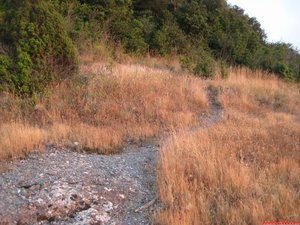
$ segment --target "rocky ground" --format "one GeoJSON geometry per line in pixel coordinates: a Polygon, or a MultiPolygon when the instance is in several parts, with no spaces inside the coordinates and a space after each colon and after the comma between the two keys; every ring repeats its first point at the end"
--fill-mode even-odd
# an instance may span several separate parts
{"type": "MultiPolygon", "coordinates": [[[[155,194],[156,160],[159,140],[153,140],[140,144],[129,144],[119,155],[103,155],[82,153],[76,148],[65,148],[53,145],[47,145],[44,154],[31,154],[25,159],[15,162],[0,162],[0,214],[0,224],[72,224],[139,225],[153,224],[152,216],[158,205],[155,194]]],[[[213,90],[209,90],[209,96],[211,115],[201,115],[202,125],[194,129],[204,128],[218,121],[221,113],[221,109],[216,100],[216,95],[213,90]]]]}
{"type": "Polygon", "coordinates": [[[33,154],[21,161],[6,166],[8,170],[0,175],[0,212],[1,224],[151,224],[151,218],[149,214],[153,208],[155,197],[155,157],[158,145],[152,142],[138,146],[132,144],[125,148],[122,154],[106,156],[102,155],[81,153],[70,149],[62,149],[55,146],[47,146],[45,154],[33,154]]]}

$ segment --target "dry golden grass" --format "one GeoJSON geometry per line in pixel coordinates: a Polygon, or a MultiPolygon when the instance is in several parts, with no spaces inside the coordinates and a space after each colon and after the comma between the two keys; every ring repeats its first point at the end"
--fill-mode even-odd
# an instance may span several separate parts
{"type": "Polygon", "coordinates": [[[58,84],[52,88],[48,95],[31,100],[21,99],[6,93],[0,96],[1,131],[0,146],[0,156],[4,158],[16,156],[29,151],[33,148],[47,142],[63,144],[70,144],[77,141],[83,149],[107,154],[117,151],[127,139],[132,139],[139,141],[156,135],[161,131],[176,130],[186,127],[191,127],[197,123],[198,114],[208,109],[204,83],[200,80],[189,76],[176,76],[165,70],[151,68],[139,65],[113,65],[94,62],[92,57],[85,56],[79,75],[71,80],[58,84]],[[19,138],[20,134],[25,137],[19,138]]]}
{"type": "Polygon", "coordinates": [[[237,109],[246,113],[255,113],[253,114],[262,113],[268,111],[283,112],[295,114],[299,116],[300,114],[300,89],[299,84],[288,84],[277,78],[273,75],[264,74],[263,72],[255,72],[245,69],[233,69],[228,79],[224,81],[216,80],[211,83],[219,88],[221,94],[220,99],[223,107],[228,108],[237,109]]]}
{"type": "Polygon", "coordinates": [[[160,154],[158,185],[159,195],[163,203],[164,209],[156,216],[159,224],[183,225],[190,224],[260,224],[264,221],[300,221],[300,200],[299,196],[300,184],[300,152],[299,89],[297,85],[287,84],[274,78],[252,73],[245,70],[233,71],[228,80],[215,80],[211,82],[219,94],[220,101],[224,108],[224,115],[221,121],[206,129],[190,132],[181,132],[175,135],[163,145],[160,154]],[[276,95],[283,96],[278,100],[276,95]]]}
{"type": "Polygon", "coordinates": [[[175,131],[174,135],[165,142],[160,153],[158,184],[159,195],[164,207],[157,215],[157,223],[162,224],[260,224],[264,221],[280,220],[291,221],[300,220],[300,176],[300,89],[298,84],[287,84],[271,75],[240,69],[232,70],[229,78],[225,80],[217,79],[205,82],[193,77],[173,75],[169,68],[156,66],[156,60],[147,61],[144,66],[125,64],[97,63],[93,57],[84,54],[79,75],[71,80],[53,86],[48,95],[29,100],[18,98],[4,92],[0,98],[0,160],[24,155],[37,148],[42,148],[43,143],[52,143],[69,145],[77,141],[84,150],[105,153],[116,152],[128,139],[141,140],[157,135],[162,131],[175,131]],[[209,110],[205,89],[208,85],[212,86],[224,111],[222,119],[208,128],[186,131],[198,124],[198,114],[209,110]]]}
{"type": "Polygon", "coordinates": [[[1,159],[9,158],[18,155],[23,155],[33,150],[37,150],[37,148],[41,148],[41,144],[45,139],[45,133],[43,130],[36,127],[30,126],[24,124],[18,123],[9,123],[0,125],[0,141],[1,145],[0,158],[1,159]],[[22,146],[22,148],[19,147],[22,146]]]}

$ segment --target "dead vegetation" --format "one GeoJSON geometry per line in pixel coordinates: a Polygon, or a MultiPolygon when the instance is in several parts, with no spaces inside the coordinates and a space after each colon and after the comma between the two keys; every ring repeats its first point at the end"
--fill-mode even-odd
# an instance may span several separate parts
{"type": "Polygon", "coordinates": [[[34,149],[40,148],[44,143],[53,143],[67,145],[77,142],[79,146],[85,150],[108,154],[115,152],[128,140],[138,141],[157,135],[160,131],[176,130],[186,127],[190,127],[196,124],[199,113],[207,111],[207,101],[203,81],[192,77],[183,75],[179,76],[173,74],[167,70],[156,69],[139,65],[104,64],[95,62],[93,58],[85,56],[82,60],[81,71],[77,77],[56,85],[44,96],[36,96],[31,99],[22,99],[4,92],[0,98],[0,111],[1,117],[0,134],[0,158],[4,159],[23,155],[34,149]]]}
{"type": "Polygon", "coordinates": [[[47,95],[29,99],[22,99],[7,93],[2,94],[0,101],[1,124],[0,129],[0,160],[25,155],[32,150],[39,149],[46,143],[69,145],[77,144],[82,149],[106,154],[115,152],[128,140],[140,140],[157,135],[160,131],[175,131],[174,135],[165,142],[160,151],[160,161],[158,169],[158,193],[164,208],[155,216],[158,224],[260,224],[264,221],[299,221],[300,155],[300,89],[298,84],[288,84],[270,75],[241,69],[232,69],[228,78],[224,80],[216,78],[210,81],[202,81],[197,78],[172,73],[169,68],[156,66],[155,59],[143,65],[99,63],[89,56],[84,56],[79,75],[71,80],[53,86],[47,95]],[[210,86],[223,110],[223,115],[219,122],[212,124],[207,128],[192,129],[198,122],[198,117],[200,113],[209,111],[205,88],[210,86]]]}
{"type": "Polygon", "coordinates": [[[159,179],[158,177],[159,194],[164,206],[163,210],[157,215],[158,224],[260,224],[264,221],[299,221],[300,203],[299,199],[300,178],[300,123],[299,119],[300,101],[299,86],[285,83],[270,76],[239,69],[231,72],[230,77],[226,80],[220,80],[216,79],[210,82],[219,96],[219,100],[224,110],[224,116],[220,122],[206,129],[201,129],[191,132],[179,132],[163,145],[160,154],[159,179]]]}

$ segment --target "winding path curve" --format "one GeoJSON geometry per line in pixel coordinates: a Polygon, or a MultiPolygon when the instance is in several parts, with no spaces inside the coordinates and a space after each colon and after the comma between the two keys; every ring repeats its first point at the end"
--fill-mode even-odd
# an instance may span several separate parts
{"type": "MultiPolygon", "coordinates": [[[[44,154],[32,154],[25,159],[12,163],[2,163],[2,167],[11,168],[0,174],[0,224],[80,224],[135,225],[152,224],[151,215],[155,209],[156,158],[160,140],[151,140],[140,145],[131,144],[124,148],[122,154],[105,156],[103,155],[80,153],[70,149],[64,149],[48,145],[44,154]]],[[[221,116],[221,107],[217,104],[216,95],[212,90],[208,89],[208,95],[211,111],[210,115],[199,117],[202,124],[194,129],[205,128],[217,122],[221,116]]]]}

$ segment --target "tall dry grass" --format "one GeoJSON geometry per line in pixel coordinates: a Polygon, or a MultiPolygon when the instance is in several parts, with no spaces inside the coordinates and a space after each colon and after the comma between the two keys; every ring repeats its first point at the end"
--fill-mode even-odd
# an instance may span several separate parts
{"type": "Polygon", "coordinates": [[[116,151],[128,140],[133,140],[137,141],[157,135],[159,132],[190,127],[197,124],[198,113],[208,111],[207,102],[204,84],[201,80],[187,76],[177,76],[165,70],[150,68],[146,66],[136,65],[104,64],[93,61],[92,57],[85,56],[80,69],[80,74],[72,79],[53,86],[49,92],[44,96],[31,99],[22,99],[4,92],[0,98],[0,128],[1,132],[0,145],[0,155],[2,159],[23,154],[47,142],[70,145],[74,142],[78,142],[83,149],[103,153],[112,153],[116,151]]]}
{"type": "Polygon", "coordinates": [[[159,195],[163,204],[163,208],[157,216],[157,223],[162,224],[255,224],[260,224],[264,221],[300,221],[300,200],[299,196],[300,184],[300,153],[299,86],[285,83],[271,76],[252,73],[246,70],[237,70],[232,72],[230,77],[226,80],[215,80],[211,82],[219,96],[224,111],[222,120],[208,128],[190,132],[185,131],[176,134],[162,146],[160,154],[158,185],[159,195]]]}
{"type": "Polygon", "coordinates": [[[41,149],[41,144],[45,139],[45,133],[42,129],[24,124],[20,123],[16,123],[7,123],[0,125],[0,146],[1,144],[0,151],[0,159],[4,159],[13,157],[23,155],[30,152],[34,150],[41,149]]]}
{"type": "Polygon", "coordinates": [[[217,79],[211,83],[218,88],[220,93],[220,100],[224,108],[236,109],[246,113],[255,114],[270,111],[294,114],[300,116],[300,89],[299,84],[285,83],[274,75],[264,73],[260,71],[253,72],[253,71],[243,68],[236,69],[232,69],[231,73],[228,79],[222,81],[217,79]]]}

